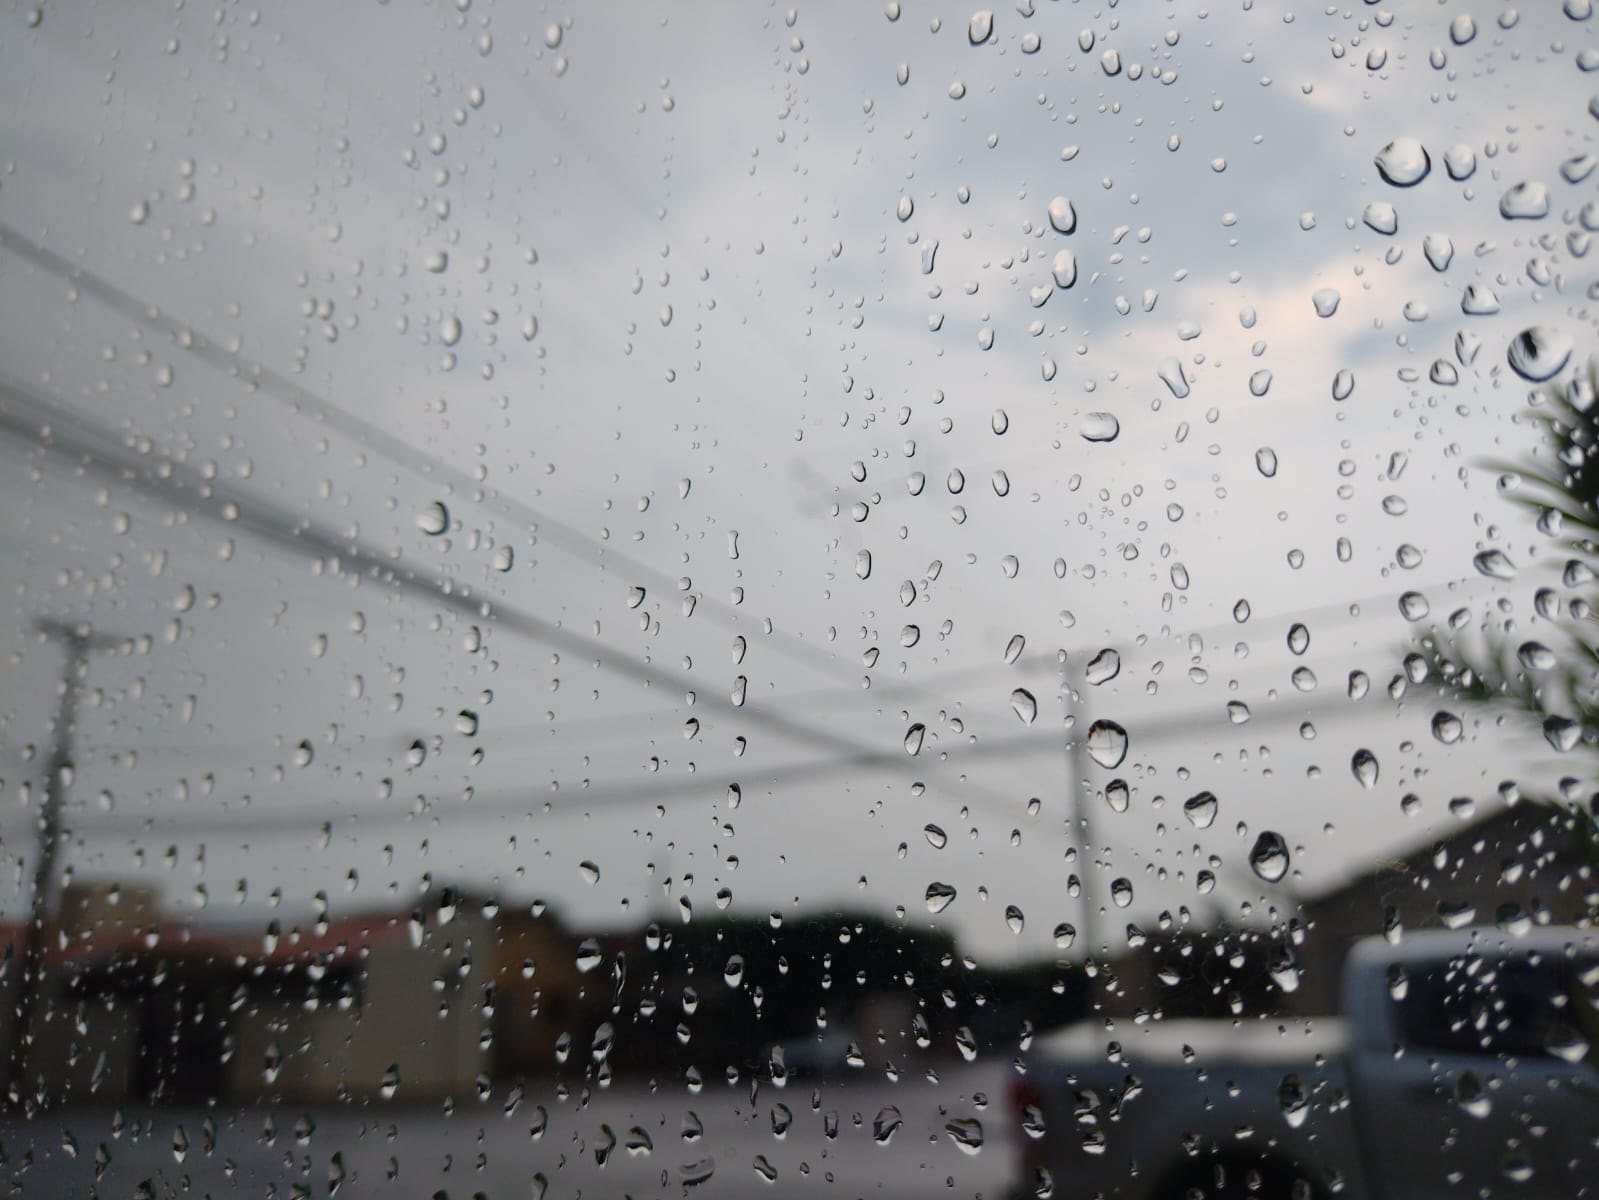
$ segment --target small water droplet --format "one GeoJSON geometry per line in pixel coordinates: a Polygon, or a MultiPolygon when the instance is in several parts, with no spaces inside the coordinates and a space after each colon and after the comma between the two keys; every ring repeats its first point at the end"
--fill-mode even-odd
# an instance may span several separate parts
{"type": "Polygon", "coordinates": [[[1213,824],[1219,808],[1218,798],[1209,790],[1198,793],[1184,802],[1183,809],[1184,816],[1197,828],[1208,828],[1213,824]]]}
{"type": "Polygon", "coordinates": [[[1106,412],[1091,412],[1084,416],[1081,427],[1081,436],[1089,442],[1102,443],[1115,440],[1120,432],[1119,421],[1114,415],[1106,412]]]}
{"type": "Polygon", "coordinates": [[[1414,138],[1402,137],[1389,142],[1376,154],[1375,165],[1384,181],[1396,187],[1411,187],[1421,182],[1431,170],[1431,159],[1421,142],[1414,138]]]}
{"type": "Polygon", "coordinates": [[[1552,670],[1557,664],[1558,660],[1554,652],[1546,646],[1535,641],[1529,641],[1520,645],[1517,652],[1518,660],[1524,669],[1539,671],[1552,670]]]}
{"type": "Polygon", "coordinates": [[[956,899],[956,889],[948,884],[936,881],[928,885],[925,896],[926,907],[929,912],[935,914],[943,912],[956,899]]]}
{"type": "Polygon", "coordinates": [[[980,1153],[984,1143],[984,1133],[980,1122],[974,1118],[958,1118],[948,1122],[945,1127],[945,1132],[962,1152],[972,1156],[980,1153]]]}
{"type": "Polygon", "coordinates": [[[1279,1105],[1289,1126],[1297,1128],[1303,1125],[1310,1111],[1310,1096],[1301,1079],[1296,1075],[1291,1074],[1284,1077],[1279,1085],[1277,1094],[1279,1105]]]}
{"type": "Polygon", "coordinates": [[[1026,725],[1032,724],[1037,717],[1038,707],[1036,699],[1031,692],[1026,689],[1018,688],[1011,693],[1010,702],[1013,711],[1021,722],[1026,725]]]}
{"type": "Polygon", "coordinates": [[[1129,738],[1125,729],[1114,721],[1101,719],[1093,722],[1088,731],[1085,746],[1089,757],[1103,768],[1114,769],[1124,761],[1128,752],[1129,738]]]}
{"type": "Polygon", "coordinates": [[[1550,201],[1547,189],[1544,184],[1534,181],[1523,181],[1512,186],[1501,197],[1499,208],[1502,218],[1514,220],[1540,219],[1550,212],[1550,201]]]}
{"type": "Polygon", "coordinates": [[[1379,764],[1375,755],[1368,749],[1363,748],[1357,750],[1351,758],[1351,769],[1355,778],[1363,787],[1370,789],[1375,787],[1379,777],[1379,764]]]}
{"type": "Polygon", "coordinates": [[[1375,201],[1367,204],[1362,214],[1362,221],[1375,232],[1390,237],[1398,231],[1398,214],[1390,203],[1375,201]]]}
{"type": "Polygon", "coordinates": [[[1567,335],[1544,326],[1532,326],[1522,331],[1510,342],[1507,352],[1507,360],[1512,369],[1525,380],[1535,383],[1545,382],[1560,372],[1568,362],[1574,349],[1573,340],[1567,335]]]}
{"type": "Polygon", "coordinates": [[[876,1115],[873,1121],[872,1134],[875,1141],[881,1145],[887,1145],[904,1121],[899,1109],[891,1104],[882,1108],[876,1115]]]}
{"type": "Polygon", "coordinates": [[[1280,834],[1272,831],[1264,831],[1258,836],[1249,856],[1250,865],[1258,877],[1269,883],[1278,882],[1287,874],[1290,862],[1287,844],[1280,834]]]}
{"type": "Polygon", "coordinates": [[[1105,648],[1098,652],[1084,667],[1084,680],[1092,685],[1101,685],[1115,678],[1120,673],[1121,663],[1119,654],[1114,648],[1105,648]]]}
{"type": "Polygon", "coordinates": [[[441,501],[431,501],[419,511],[416,520],[417,527],[423,532],[431,536],[442,535],[449,527],[450,519],[448,509],[441,501]]]}
{"type": "MultiPolygon", "coordinates": [[[[1073,233],[1076,227],[1077,215],[1072,201],[1064,196],[1056,196],[1048,204],[1047,215],[1050,225],[1056,232],[1066,235],[1073,233]]],[[[1075,279],[1075,266],[1073,266],[1073,276],[1075,279]]]]}

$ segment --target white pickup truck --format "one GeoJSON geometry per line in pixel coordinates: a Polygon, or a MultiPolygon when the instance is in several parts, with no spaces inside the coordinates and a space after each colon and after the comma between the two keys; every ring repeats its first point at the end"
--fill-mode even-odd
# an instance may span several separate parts
{"type": "Polygon", "coordinates": [[[1566,1200],[1599,1192],[1599,933],[1545,927],[1514,936],[1492,929],[1407,933],[1397,945],[1378,937],[1355,945],[1345,963],[1342,1018],[1086,1022],[1037,1039],[1011,1089],[1021,1157],[1020,1197],[1114,1197],[1134,1200],[1253,1197],[1291,1200],[1413,1200],[1506,1197],[1566,1200]]]}

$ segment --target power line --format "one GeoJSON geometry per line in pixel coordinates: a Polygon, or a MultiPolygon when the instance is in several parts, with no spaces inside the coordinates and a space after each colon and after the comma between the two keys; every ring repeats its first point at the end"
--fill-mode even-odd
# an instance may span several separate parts
{"type": "MultiPolygon", "coordinates": [[[[205,364],[267,393],[294,410],[308,413],[324,425],[380,453],[420,476],[437,480],[470,497],[482,493],[482,502],[510,519],[534,530],[553,546],[604,570],[619,566],[639,582],[661,591],[676,591],[678,581],[624,552],[598,545],[592,537],[525,502],[500,492],[487,492],[477,479],[388,431],[328,401],[272,369],[225,348],[91,271],[36,243],[6,223],[0,221],[0,244],[37,267],[68,281],[124,317],[162,333],[205,364]]],[[[774,631],[773,647],[787,657],[835,673],[840,667],[834,655],[782,631],[774,631]]],[[[731,606],[705,595],[698,601],[718,622],[732,628],[744,628],[746,623],[731,606]]]]}
{"type": "Polygon", "coordinates": [[[55,402],[42,400],[9,378],[0,374],[0,393],[9,407],[0,411],[0,431],[79,458],[85,465],[136,490],[251,534],[297,555],[312,551],[326,556],[341,568],[351,565],[368,578],[423,597],[474,620],[490,620],[506,630],[544,644],[593,657],[602,667],[649,687],[664,686],[696,693],[697,704],[816,749],[851,757],[875,750],[829,729],[700,690],[701,683],[650,663],[619,655],[595,639],[510,604],[481,599],[442,576],[410,566],[400,556],[384,557],[306,517],[202,475],[168,456],[140,456],[117,443],[99,426],[55,402]],[[32,422],[19,417],[10,407],[33,413],[32,422]]]}

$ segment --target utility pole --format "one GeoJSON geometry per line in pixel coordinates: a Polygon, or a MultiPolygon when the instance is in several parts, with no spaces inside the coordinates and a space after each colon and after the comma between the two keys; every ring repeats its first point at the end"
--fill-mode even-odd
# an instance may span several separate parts
{"type": "Polygon", "coordinates": [[[1084,960],[1097,956],[1100,948],[1097,943],[1098,929],[1097,897],[1102,894],[1098,885],[1090,812],[1091,806],[1085,764],[1085,748],[1090,720],[1087,704],[1081,693],[1073,687],[1070,664],[1062,657],[1062,689],[1068,713],[1074,718],[1071,733],[1066,743],[1067,809],[1078,851],[1081,895],[1080,926],[1076,935],[1082,940],[1084,960]]]}
{"type": "Polygon", "coordinates": [[[61,839],[61,810],[73,757],[72,745],[77,719],[79,689],[87,673],[89,651],[117,646],[118,639],[94,632],[87,623],[72,623],[46,618],[35,623],[42,636],[61,643],[66,654],[53,733],[54,744],[47,764],[38,819],[28,918],[24,929],[19,988],[12,1023],[8,1060],[13,1084],[20,1086],[25,1079],[30,1051],[38,1032],[45,997],[42,985],[46,921],[50,915],[61,839]]]}

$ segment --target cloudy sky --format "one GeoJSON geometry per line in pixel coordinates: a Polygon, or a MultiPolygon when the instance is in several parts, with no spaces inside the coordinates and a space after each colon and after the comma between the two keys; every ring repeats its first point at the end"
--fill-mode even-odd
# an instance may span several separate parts
{"type": "Polygon", "coordinates": [[[984,15],[946,4],[524,6],[395,0],[342,5],[15,4],[0,25],[4,136],[0,144],[0,548],[8,619],[0,698],[6,911],[21,912],[63,648],[33,631],[41,616],[83,621],[123,641],[91,659],[75,748],[65,869],[159,886],[171,908],[248,922],[326,891],[336,912],[411,903],[425,877],[550,901],[586,927],[694,914],[866,907],[952,928],[981,956],[1044,953],[1125,877],[1133,902],[1096,922],[1101,937],[1185,904],[1201,919],[1266,912],[1449,826],[1448,802],[1535,772],[1535,749],[1478,720],[1447,749],[1427,732],[1435,706],[1388,698],[1404,639],[1464,606],[1529,629],[1548,554],[1475,463],[1530,445],[1508,345],[1531,326],[1574,375],[1592,339],[1596,43],[1584,6],[1178,4],[1090,6],[1035,0],[984,15]],[[1112,770],[1070,750],[1100,718],[1128,731],[1127,759],[1112,770]],[[1292,846],[1293,874],[1266,886],[1245,859],[1265,828],[1292,846]],[[1483,579],[1471,559],[1494,547],[1519,565],[1515,580],[1483,579]],[[1190,826],[1181,801],[1204,789],[1220,797],[1214,825],[1190,826]],[[1349,769],[1361,748],[1381,764],[1369,789],[1349,769]],[[936,916],[923,899],[935,881],[957,893],[936,916]]]}

